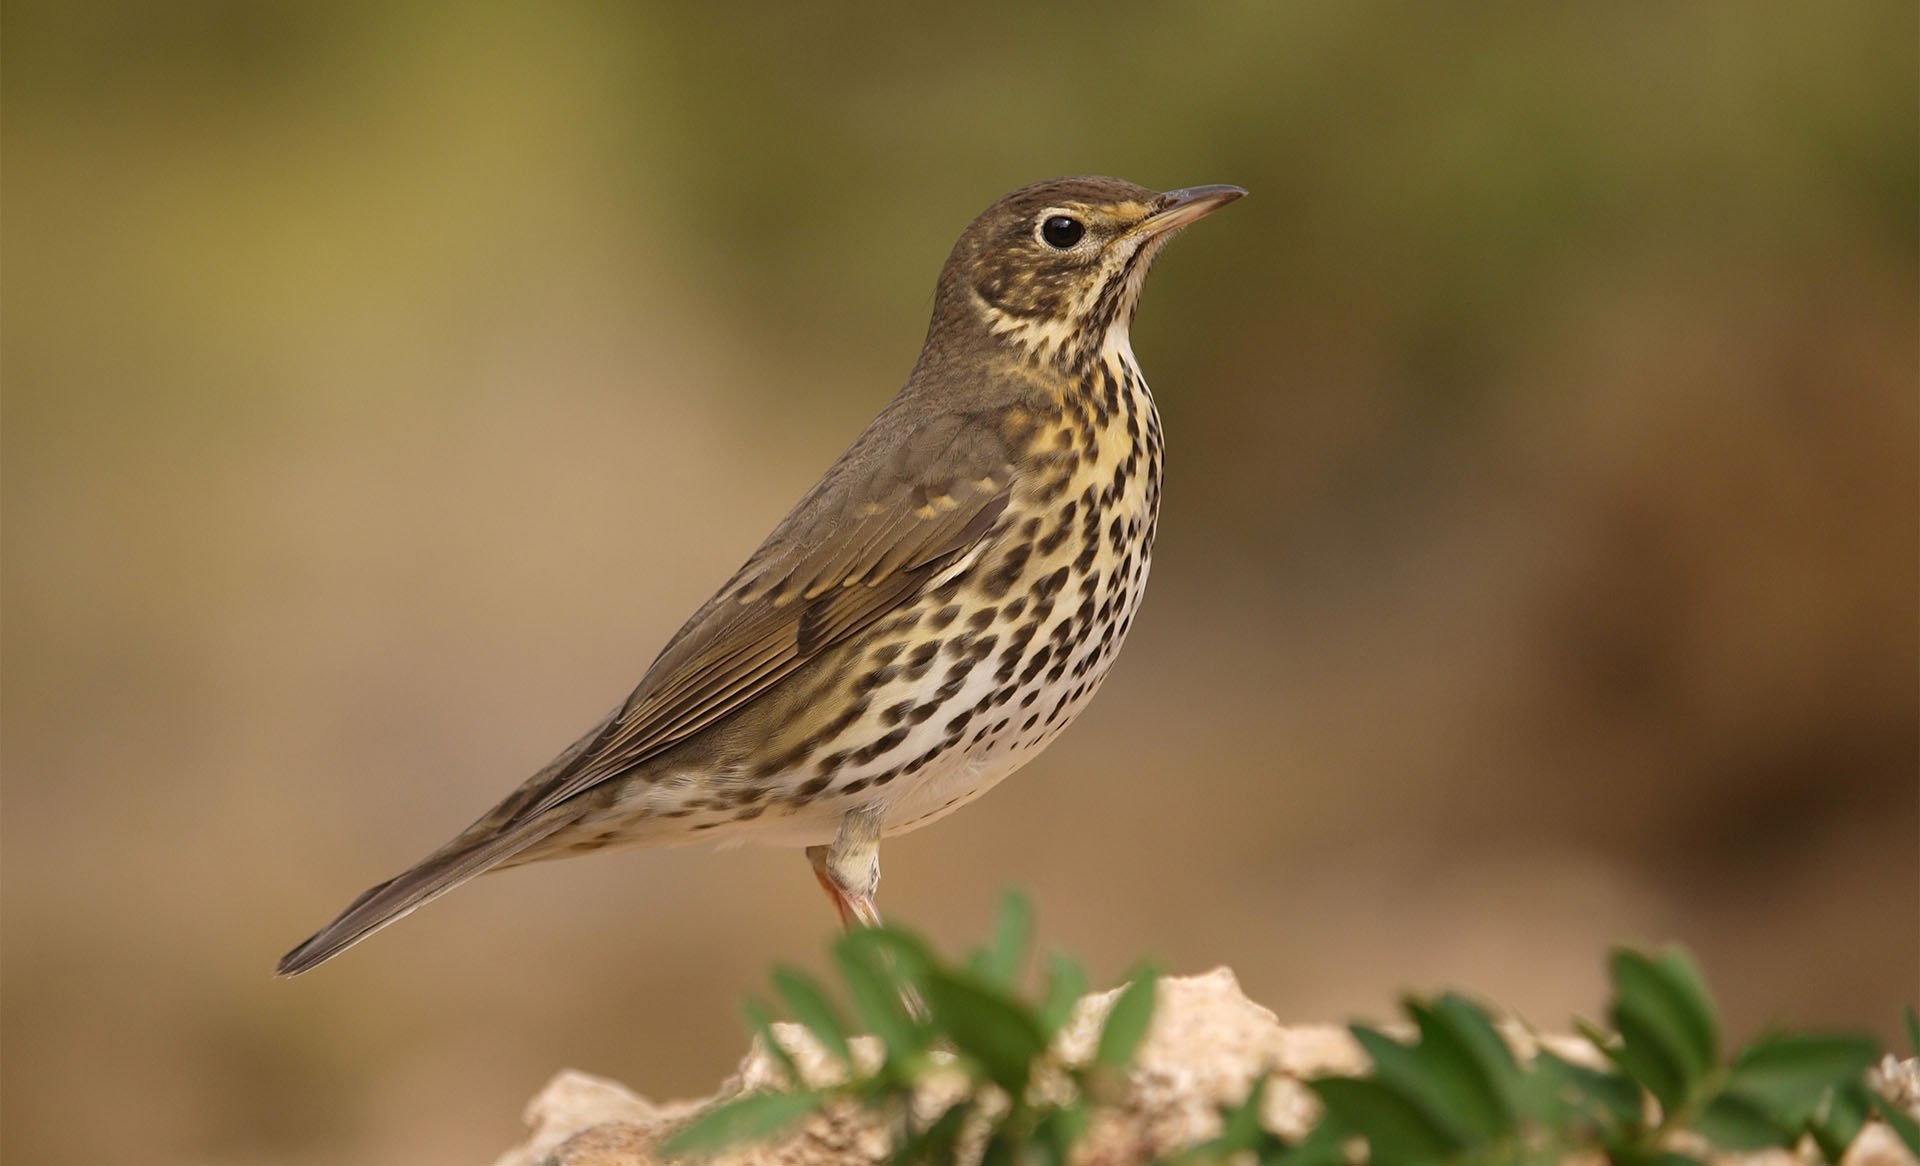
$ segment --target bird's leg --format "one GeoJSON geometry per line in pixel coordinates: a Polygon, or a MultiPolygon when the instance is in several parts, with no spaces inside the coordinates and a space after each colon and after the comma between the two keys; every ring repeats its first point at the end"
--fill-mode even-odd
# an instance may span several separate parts
{"type": "MultiPolygon", "coordinates": [[[[879,849],[884,811],[878,806],[850,811],[843,819],[831,845],[807,847],[806,854],[821,885],[834,904],[844,928],[850,933],[857,927],[876,927],[883,922],[875,904],[880,876],[879,849]]],[[[915,986],[902,980],[899,986],[900,998],[909,1016],[924,1022],[930,1013],[915,986]]]]}
{"type": "Polygon", "coordinates": [[[806,848],[806,854],[821,885],[833,903],[845,928],[850,931],[856,926],[875,926],[882,922],[875,903],[880,876],[879,850],[883,813],[877,806],[853,811],[845,815],[830,846],[814,846],[806,848]]]}

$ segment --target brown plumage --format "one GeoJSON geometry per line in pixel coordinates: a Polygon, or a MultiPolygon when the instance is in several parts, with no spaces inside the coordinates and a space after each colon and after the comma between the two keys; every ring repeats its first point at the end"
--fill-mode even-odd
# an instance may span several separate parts
{"type": "Polygon", "coordinates": [[[477,873],[607,847],[740,840],[802,846],[845,922],[875,920],[879,838],[932,821],[988,789],[1048,744],[1092,697],[1130,625],[1146,580],[1158,505],[1162,440],[1158,415],[1132,355],[1128,331],[1145,271],[1176,230],[1245,193],[1231,186],[1160,193],[1110,178],[1073,178],[1027,186],[998,201],[965,230],[941,273],[925,347],[904,387],[729,581],[674,635],[624,704],[465,831],[411,869],[369,890],[278,964],[281,975],[300,974],[477,873]]]}

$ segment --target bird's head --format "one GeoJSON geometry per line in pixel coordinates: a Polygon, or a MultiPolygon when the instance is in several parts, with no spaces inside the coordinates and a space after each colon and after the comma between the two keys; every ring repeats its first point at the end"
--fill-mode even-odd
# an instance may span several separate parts
{"type": "Polygon", "coordinates": [[[1074,177],[1038,183],[1009,193],[981,214],[963,233],[942,271],[932,330],[977,333],[978,328],[1042,361],[1068,363],[1111,346],[1125,347],[1141,285],[1156,254],[1180,229],[1247,193],[1231,185],[1200,186],[1161,193],[1111,177],[1074,177]]]}

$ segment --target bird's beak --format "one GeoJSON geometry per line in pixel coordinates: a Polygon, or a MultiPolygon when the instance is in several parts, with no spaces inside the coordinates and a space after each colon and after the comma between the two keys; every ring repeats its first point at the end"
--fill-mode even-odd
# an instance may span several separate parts
{"type": "Polygon", "coordinates": [[[1232,185],[1205,185],[1169,191],[1162,195],[1158,208],[1137,226],[1135,230],[1151,235],[1167,234],[1178,230],[1248,194],[1245,189],[1232,185]]]}

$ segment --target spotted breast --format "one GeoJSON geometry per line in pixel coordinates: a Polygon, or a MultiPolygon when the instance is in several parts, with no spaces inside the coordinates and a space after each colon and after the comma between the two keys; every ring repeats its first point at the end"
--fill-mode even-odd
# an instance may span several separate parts
{"type": "MultiPolygon", "coordinates": [[[[976,560],[963,564],[857,652],[853,686],[869,691],[881,735],[855,735],[816,762],[817,768],[774,813],[805,811],[813,800],[871,799],[885,804],[885,832],[901,833],[937,819],[985,792],[1037,754],[1071,723],[1102,683],[1138,609],[1148,575],[1160,492],[1162,436],[1155,404],[1128,351],[1108,352],[1048,416],[1011,418],[1028,430],[1022,476],[996,534],[976,560]]],[[[845,813],[845,804],[825,807],[830,818],[845,813]]]]}

